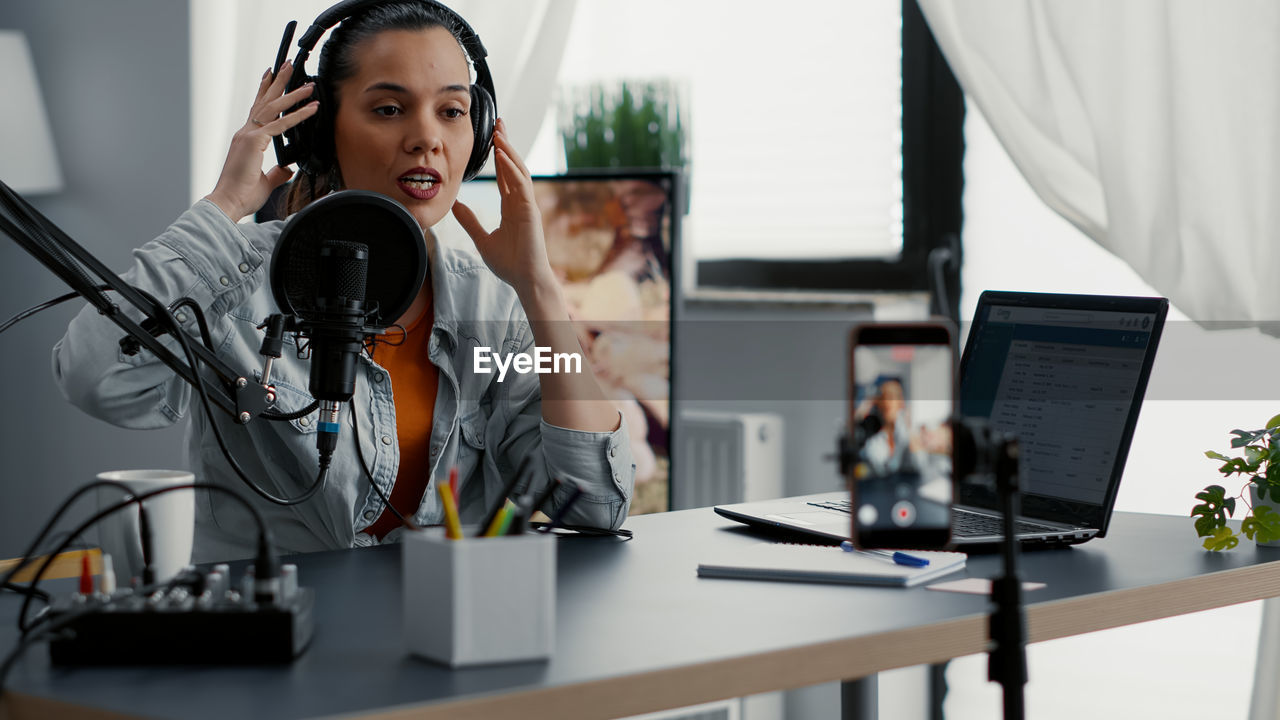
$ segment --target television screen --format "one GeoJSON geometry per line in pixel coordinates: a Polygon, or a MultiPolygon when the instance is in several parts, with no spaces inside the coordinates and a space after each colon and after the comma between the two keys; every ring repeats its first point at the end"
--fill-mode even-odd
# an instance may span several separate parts
{"type": "MultiPolygon", "coordinates": [[[[668,510],[670,497],[671,335],[678,229],[681,213],[677,210],[679,175],[672,172],[593,173],[534,177],[535,195],[540,208],[550,263],[561,283],[586,358],[609,396],[627,419],[637,467],[636,489],[631,514],[668,510]]],[[[472,208],[487,229],[499,225],[499,194],[493,177],[464,182],[458,198],[472,208]]]]}

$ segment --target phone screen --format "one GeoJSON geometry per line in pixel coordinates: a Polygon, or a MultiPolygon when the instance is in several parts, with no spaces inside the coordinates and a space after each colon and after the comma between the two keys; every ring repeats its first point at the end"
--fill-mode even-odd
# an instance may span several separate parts
{"type": "Polygon", "coordinates": [[[945,325],[865,327],[855,333],[852,362],[853,393],[850,419],[857,454],[852,473],[852,507],[854,518],[854,537],[860,545],[870,547],[942,547],[949,541],[951,508],[954,493],[952,419],[954,412],[954,356],[945,325]]]}

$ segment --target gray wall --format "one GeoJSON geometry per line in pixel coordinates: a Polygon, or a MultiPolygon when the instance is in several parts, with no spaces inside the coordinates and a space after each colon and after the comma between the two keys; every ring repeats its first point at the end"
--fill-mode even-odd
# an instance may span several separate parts
{"type": "MultiPolygon", "coordinates": [[[[48,110],[65,185],[59,193],[29,198],[34,206],[105,263],[119,271],[128,266],[129,250],[158,235],[189,204],[190,138],[188,3],[171,0],[2,0],[0,27],[25,32],[48,110]]],[[[181,429],[148,432],[126,431],[92,419],[66,403],[51,378],[50,350],[82,303],[75,301],[27,320],[0,336],[0,377],[5,378],[3,400],[5,411],[0,442],[3,473],[0,488],[0,558],[18,556],[56,506],[74,489],[105,469],[181,466],[181,429]]],[[[0,237],[0,315],[4,318],[70,290],[9,239],[0,237]]]]}
{"type": "MultiPolygon", "coordinates": [[[[775,413],[784,420],[784,494],[793,495],[840,490],[845,485],[829,455],[835,451],[836,436],[848,411],[846,402],[848,334],[854,324],[872,319],[873,305],[866,299],[850,299],[845,301],[779,300],[730,301],[686,298],[674,331],[674,377],[678,411],[687,409],[775,413]]],[[[674,483],[698,483],[676,452],[674,483]]],[[[677,416],[675,435],[681,434],[677,416]]]]}

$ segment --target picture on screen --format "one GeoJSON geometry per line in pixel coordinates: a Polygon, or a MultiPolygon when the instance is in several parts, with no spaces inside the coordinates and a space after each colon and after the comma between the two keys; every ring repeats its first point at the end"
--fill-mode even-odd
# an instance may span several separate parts
{"type": "MultiPolygon", "coordinates": [[[[636,514],[668,510],[670,497],[671,331],[674,280],[673,270],[680,215],[676,210],[678,175],[668,172],[534,177],[535,196],[540,208],[550,263],[560,282],[586,358],[609,398],[614,401],[626,420],[637,466],[635,494],[630,512],[636,514]]],[[[496,227],[500,219],[498,190],[493,178],[480,178],[464,184],[458,198],[473,209],[485,227],[496,227]]]]}

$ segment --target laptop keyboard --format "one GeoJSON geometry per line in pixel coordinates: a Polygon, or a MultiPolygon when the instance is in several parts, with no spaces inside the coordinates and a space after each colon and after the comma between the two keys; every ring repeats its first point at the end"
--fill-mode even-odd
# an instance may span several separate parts
{"type": "MultiPolygon", "coordinates": [[[[958,535],[969,536],[1003,536],[1002,518],[953,508],[953,532],[958,535]]],[[[1062,529],[1024,520],[1016,520],[1015,525],[1015,534],[1062,534],[1062,529]]]]}
{"type": "MultiPolygon", "coordinates": [[[[975,537],[986,536],[1001,536],[1003,531],[1001,518],[953,508],[953,532],[958,535],[975,537]]],[[[1024,520],[1018,520],[1015,524],[1015,532],[1019,534],[1027,533],[1032,534],[1062,534],[1062,529],[1024,520]]],[[[822,502],[809,502],[808,505],[847,513],[851,512],[851,503],[848,499],[822,502]]]]}

